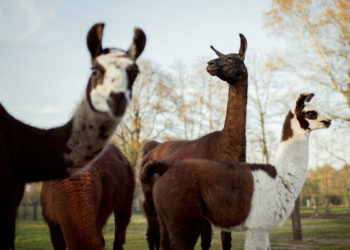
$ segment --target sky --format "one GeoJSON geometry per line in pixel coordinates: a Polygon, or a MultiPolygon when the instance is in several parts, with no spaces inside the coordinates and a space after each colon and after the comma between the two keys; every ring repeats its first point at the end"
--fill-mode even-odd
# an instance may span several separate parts
{"type": "Polygon", "coordinates": [[[105,22],[103,46],[127,49],[131,44],[134,26],[142,28],[147,36],[146,48],[141,58],[154,62],[162,68],[167,69],[176,62],[190,64],[202,57],[213,57],[213,52],[208,48],[211,44],[224,53],[237,52],[240,44],[239,33],[243,33],[248,41],[247,56],[251,51],[272,49],[282,44],[264,28],[263,14],[270,7],[270,0],[241,0],[221,1],[193,0],[162,1],[150,0],[146,1],[126,0],[103,1],[99,2],[86,0],[71,1],[63,0],[9,0],[11,1],[0,1],[0,101],[11,114],[26,123],[44,128],[61,125],[70,118],[85,89],[90,72],[90,59],[86,44],[86,33],[95,22],[105,22]]]}
{"type": "MultiPolygon", "coordinates": [[[[216,49],[224,53],[238,52],[240,44],[239,33],[244,34],[248,42],[246,58],[254,56],[256,52],[283,51],[287,43],[281,38],[277,37],[264,27],[264,13],[270,8],[271,0],[179,0],[175,1],[155,0],[107,0],[98,2],[89,0],[9,0],[0,2],[0,101],[13,116],[28,124],[43,128],[48,128],[62,125],[70,119],[85,90],[90,73],[90,57],[86,45],[86,36],[90,27],[97,22],[105,22],[103,46],[128,49],[132,40],[134,27],[141,27],[147,36],[146,48],[140,58],[151,61],[167,71],[176,61],[190,65],[204,57],[213,59],[214,53],[208,46],[214,45],[216,49]]],[[[323,131],[326,135],[332,131],[323,131]]],[[[205,60],[202,67],[206,67],[205,60]]]]}

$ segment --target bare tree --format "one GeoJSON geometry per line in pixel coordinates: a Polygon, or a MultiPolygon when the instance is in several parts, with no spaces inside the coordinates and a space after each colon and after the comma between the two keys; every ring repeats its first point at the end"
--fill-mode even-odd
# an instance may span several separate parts
{"type": "MultiPolygon", "coordinates": [[[[162,138],[167,138],[175,125],[171,116],[176,111],[176,107],[175,103],[176,99],[170,85],[170,76],[160,69],[159,66],[149,61],[142,61],[139,63],[140,73],[134,84],[132,95],[133,95],[132,102],[122,122],[119,126],[112,140],[122,151],[127,157],[134,168],[136,168],[139,157],[140,150],[145,141],[156,138],[158,140],[162,138]]],[[[135,203],[136,209],[140,209],[140,204],[142,197],[142,192],[138,182],[136,182],[135,198],[138,202],[135,203]]]]}
{"type": "Polygon", "coordinates": [[[296,76],[303,80],[326,90],[332,90],[333,95],[329,96],[327,91],[323,91],[326,106],[333,107],[332,114],[333,118],[338,118],[346,122],[350,121],[350,31],[350,2],[347,0],[296,0],[292,1],[288,0],[273,0],[269,11],[265,13],[266,21],[266,26],[286,39],[291,50],[288,56],[288,68],[291,75],[296,76]]]}
{"type": "Polygon", "coordinates": [[[303,185],[302,195],[305,196],[311,197],[311,201],[314,211],[314,216],[317,217],[318,217],[319,214],[318,209],[318,197],[321,195],[319,185],[319,178],[318,180],[316,171],[312,170],[309,170],[308,173],[304,186],[303,185]]]}
{"type": "Polygon", "coordinates": [[[339,176],[339,185],[341,188],[343,192],[345,199],[345,204],[347,208],[347,214],[350,215],[350,165],[344,165],[340,171],[339,176]]]}
{"type": "Polygon", "coordinates": [[[176,121],[178,119],[177,138],[186,139],[186,140],[198,138],[199,137],[210,132],[221,129],[224,122],[228,88],[226,83],[211,76],[205,70],[208,59],[204,58],[200,58],[188,69],[183,63],[178,62],[173,65],[172,81],[172,85],[176,86],[174,90],[178,98],[176,103],[177,105],[177,114],[176,121]]]}
{"type": "Polygon", "coordinates": [[[293,235],[293,239],[296,240],[302,240],[302,229],[300,217],[300,197],[298,197],[295,202],[295,206],[292,213],[292,221],[293,235]]]}
{"type": "Polygon", "coordinates": [[[296,47],[290,46],[293,49],[289,56],[289,65],[292,72],[308,82],[332,91],[334,95],[329,98],[334,108],[333,117],[341,119],[345,121],[350,121],[350,12],[350,1],[346,0],[318,0],[314,1],[308,0],[273,0],[271,8],[266,14],[266,26],[286,38],[288,42],[296,47]]]}
{"type": "Polygon", "coordinates": [[[331,213],[330,206],[330,196],[335,193],[336,173],[335,169],[330,166],[330,165],[327,164],[322,167],[318,167],[317,170],[317,175],[319,180],[320,188],[321,191],[323,195],[323,202],[327,214],[331,213]]]}
{"type": "Polygon", "coordinates": [[[252,156],[255,161],[270,163],[271,148],[276,148],[276,133],[267,130],[275,117],[279,117],[280,113],[276,113],[276,104],[280,104],[282,100],[278,99],[282,92],[277,85],[278,81],[277,74],[278,76],[278,69],[281,65],[279,61],[279,58],[271,54],[269,55],[263,55],[259,53],[253,53],[253,56],[247,57],[247,64],[249,67],[249,102],[248,107],[249,115],[247,120],[248,140],[250,143],[249,148],[254,148],[254,150],[250,150],[249,154],[260,152],[261,157],[256,157],[252,156]]]}
{"type": "Polygon", "coordinates": [[[26,185],[25,192],[22,200],[26,206],[30,204],[33,206],[33,220],[37,220],[38,205],[40,204],[40,196],[42,183],[40,182],[38,183],[31,183],[26,185]]]}
{"type": "Polygon", "coordinates": [[[115,142],[126,155],[133,166],[135,166],[138,158],[140,149],[144,141],[154,138],[164,137],[164,134],[171,129],[173,125],[171,119],[168,119],[169,116],[175,109],[172,96],[172,89],[170,85],[169,77],[151,62],[144,61],[139,63],[141,72],[133,86],[133,97],[132,102],[123,121],[119,126],[116,132],[115,142]]]}

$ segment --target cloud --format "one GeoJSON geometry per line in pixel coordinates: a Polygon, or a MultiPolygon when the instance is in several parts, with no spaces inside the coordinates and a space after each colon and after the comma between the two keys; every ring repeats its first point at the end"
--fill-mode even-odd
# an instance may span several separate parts
{"type": "Polygon", "coordinates": [[[58,108],[51,105],[46,105],[45,107],[38,111],[40,112],[37,113],[42,114],[46,114],[44,115],[53,114],[57,114],[62,112],[62,110],[58,108]]]}
{"type": "MultiPolygon", "coordinates": [[[[7,42],[29,40],[35,36],[39,36],[40,32],[48,28],[49,21],[53,19],[55,15],[55,9],[56,1],[28,0],[16,0],[12,1],[5,1],[0,4],[0,39],[7,42]]],[[[42,39],[36,39],[39,41],[42,39]]]]}
{"type": "Polygon", "coordinates": [[[28,24],[26,28],[18,37],[19,40],[25,39],[29,37],[33,34],[34,34],[44,26],[45,20],[43,13],[41,13],[38,7],[32,2],[34,1],[22,0],[16,0],[16,4],[21,12],[23,13],[23,17],[28,21],[28,24]]]}

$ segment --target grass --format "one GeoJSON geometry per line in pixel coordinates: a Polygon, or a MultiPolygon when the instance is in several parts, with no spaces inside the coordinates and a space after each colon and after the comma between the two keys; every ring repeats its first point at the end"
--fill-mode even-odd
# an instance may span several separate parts
{"type": "MultiPolygon", "coordinates": [[[[273,249],[319,249],[346,250],[350,249],[350,219],[337,219],[311,218],[302,218],[303,241],[292,241],[291,220],[289,219],[282,228],[277,228],[272,231],[270,236],[271,244],[273,249]]],[[[38,221],[32,221],[32,216],[28,216],[29,219],[24,219],[20,209],[17,222],[16,245],[16,249],[21,250],[44,250],[53,249],[49,237],[49,232],[46,223],[42,220],[40,215],[38,221]]],[[[124,250],[138,250],[147,249],[147,245],[145,237],[146,227],[146,220],[142,215],[134,214],[128,228],[126,242],[124,246],[124,250]]],[[[106,242],[106,249],[112,249],[114,234],[114,228],[113,217],[111,217],[104,229],[104,235],[106,242]]],[[[244,239],[244,232],[233,232],[232,249],[243,249],[244,239]]],[[[214,229],[214,234],[212,242],[212,249],[221,249],[220,233],[218,229],[214,229]]],[[[337,208],[335,213],[340,213],[345,212],[345,209],[337,208]]],[[[303,208],[301,212],[305,215],[309,213],[309,210],[303,208]]],[[[196,250],[200,248],[197,243],[196,250]]],[[[319,213],[324,213],[321,209],[319,213]]]]}

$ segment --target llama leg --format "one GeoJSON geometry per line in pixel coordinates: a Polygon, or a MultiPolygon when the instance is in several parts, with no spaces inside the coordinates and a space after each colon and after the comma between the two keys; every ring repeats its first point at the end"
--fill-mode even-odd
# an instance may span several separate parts
{"type": "MultiPolygon", "coordinates": [[[[196,225],[197,226],[191,226],[194,224],[190,222],[189,223],[185,222],[187,223],[182,225],[174,222],[172,226],[170,225],[167,226],[168,230],[171,249],[172,250],[193,250],[200,234],[201,229],[196,225]]],[[[202,225],[202,223],[199,224],[202,225]]]]}
{"type": "Polygon", "coordinates": [[[51,241],[55,250],[64,250],[66,249],[66,245],[61,228],[60,227],[58,224],[51,224],[47,225],[49,226],[51,241]]]}
{"type": "Polygon", "coordinates": [[[0,201],[0,222],[1,220],[0,227],[0,249],[14,249],[15,233],[16,218],[16,214],[17,208],[13,207],[13,204],[9,204],[9,200],[5,198],[0,201]]]}
{"type": "Polygon", "coordinates": [[[223,232],[222,230],[221,235],[222,249],[225,250],[230,250],[232,246],[231,243],[232,238],[231,236],[231,232],[223,232]]]}
{"type": "Polygon", "coordinates": [[[245,245],[244,249],[247,250],[267,250],[270,248],[269,239],[269,232],[266,230],[256,230],[248,229],[245,236],[245,245]]]}
{"type": "Polygon", "coordinates": [[[207,220],[205,220],[202,227],[201,236],[201,246],[202,250],[208,250],[210,248],[212,237],[212,228],[210,222],[207,220]]]}
{"type": "Polygon", "coordinates": [[[120,210],[115,210],[114,214],[115,226],[115,238],[113,246],[113,250],[121,250],[123,249],[123,245],[125,242],[125,238],[127,227],[130,221],[131,215],[131,206],[130,209],[120,210]]]}
{"type": "Polygon", "coordinates": [[[15,249],[15,235],[16,217],[19,204],[23,196],[24,190],[24,184],[9,184],[8,187],[4,187],[0,193],[0,214],[1,218],[0,219],[1,223],[0,228],[0,249],[15,249]]]}
{"type": "MultiPolygon", "coordinates": [[[[147,224],[148,224],[146,236],[148,242],[149,250],[152,250],[159,249],[160,241],[159,229],[159,225],[158,221],[153,202],[151,199],[146,198],[145,202],[143,204],[144,211],[147,219],[147,224]]],[[[145,197],[147,197],[146,194],[145,197]]]]}
{"type": "Polygon", "coordinates": [[[159,218],[160,232],[160,250],[171,250],[169,235],[165,224],[161,217],[159,215],[158,220],[159,218]]]}

